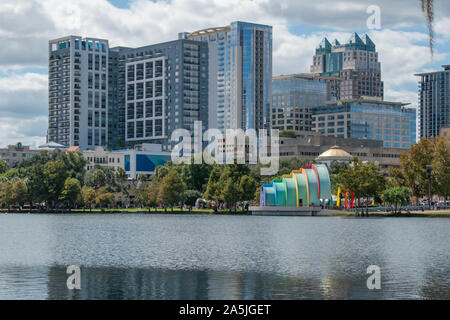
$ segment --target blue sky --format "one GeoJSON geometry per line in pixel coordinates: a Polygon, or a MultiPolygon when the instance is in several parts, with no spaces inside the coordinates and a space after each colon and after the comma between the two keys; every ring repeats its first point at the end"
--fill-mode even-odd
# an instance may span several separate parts
{"type": "Polygon", "coordinates": [[[29,0],[25,1],[1,0],[0,5],[0,87],[0,147],[20,141],[35,147],[44,142],[47,128],[48,97],[47,76],[48,40],[71,34],[109,39],[111,45],[139,46],[176,39],[179,31],[193,31],[209,27],[225,25],[237,20],[273,25],[273,75],[308,72],[315,48],[324,36],[346,42],[352,32],[368,33],[377,46],[380,57],[386,100],[407,102],[415,107],[417,103],[417,78],[414,73],[441,69],[441,65],[450,63],[450,0],[435,0],[435,53],[432,60],[428,48],[428,33],[418,0],[323,0],[319,1],[303,0],[136,0],[29,0]],[[365,11],[369,5],[378,5],[381,15],[381,30],[369,30],[365,22],[369,16],[365,11]]]}
{"type": "Polygon", "coordinates": [[[126,0],[107,0],[116,7],[119,8],[129,8],[129,5],[130,1],[126,0]]]}

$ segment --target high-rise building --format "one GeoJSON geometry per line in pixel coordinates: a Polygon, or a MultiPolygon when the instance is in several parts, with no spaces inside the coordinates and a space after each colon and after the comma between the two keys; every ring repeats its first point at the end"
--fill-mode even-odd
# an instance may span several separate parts
{"type": "Polygon", "coordinates": [[[49,41],[49,117],[47,137],[49,141],[58,143],[67,146],[79,146],[83,148],[92,145],[105,145],[108,140],[108,86],[109,70],[108,66],[109,56],[108,40],[92,38],[82,38],[75,35],[49,41]]]}
{"type": "Polygon", "coordinates": [[[325,37],[317,48],[313,60],[311,67],[311,72],[316,74],[341,77],[343,80],[340,85],[340,99],[344,100],[364,98],[383,100],[383,83],[381,80],[381,67],[375,45],[366,33],[361,39],[355,32],[347,43],[342,45],[335,39],[332,44],[325,37]]]}
{"type": "Polygon", "coordinates": [[[299,133],[305,131],[312,131],[313,127],[312,118],[312,108],[316,106],[322,105],[331,100],[337,100],[339,96],[339,86],[341,79],[337,77],[316,75],[312,74],[293,74],[273,77],[272,84],[272,99],[271,122],[271,128],[282,130],[293,130],[299,133]]]}
{"type": "Polygon", "coordinates": [[[177,127],[193,131],[194,121],[201,120],[205,130],[208,125],[208,43],[183,39],[137,48],[116,47],[109,49],[108,40],[70,36],[50,41],[49,52],[49,117],[48,140],[68,146],[79,146],[81,150],[103,146],[121,147],[137,143],[155,143],[162,144],[165,150],[170,149],[175,142],[170,142],[171,134],[177,127]]]}
{"type": "Polygon", "coordinates": [[[421,77],[419,83],[419,133],[420,137],[430,138],[430,137],[439,135],[441,127],[450,126],[450,65],[443,65],[444,70],[440,71],[417,74],[415,75],[421,77]]]}
{"type": "Polygon", "coordinates": [[[181,39],[134,49],[128,48],[112,48],[111,51],[116,53],[117,57],[118,106],[119,122],[119,135],[125,137],[126,144],[141,143],[155,143],[162,144],[164,149],[171,149],[174,142],[170,142],[171,134],[174,130],[181,128],[193,131],[195,121],[202,121],[203,129],[207,129],[208,123],[208,45],[203,42],[181,39]]]}
{"type": "Polygon", "coordinates": [[[324,105],[313,108],[313,120],[314,126],[313,130],[321,134],[342,138],[352,138],[382,140],[385,147],[402,148],[408,148],[416,142],[416,109],[404,107],[408,104],[393,102],[366,100],[348,100],[346,101],[332,101],[328,102],[324,105]]]}
{"type": "Polygon", "coordinates": [[[237,21],[232,23],[228,26],[201,30],[191,33],[180,33],[178,37],[207,42],[209,49],[209,128],[219,128],[222,132],[226,129],[258,129],[270,127],[271,85],[272,71],[272,26],[237,21]]]}

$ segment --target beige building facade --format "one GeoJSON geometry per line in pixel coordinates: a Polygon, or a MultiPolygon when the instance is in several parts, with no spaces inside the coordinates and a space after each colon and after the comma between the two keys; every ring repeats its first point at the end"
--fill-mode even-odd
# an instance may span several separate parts
{"type": "Polygon", "coordinates": [[[0,149],[0,160],[3,160],[7,162],[8,166],[8,167],[12,167],[17,163],[23,160],[27,159],[40,152],[40,150],[34,150],[30,149],[30,146],[23,146],[20,142],[15,145],[9,145],[5,148],[0,149]]]}

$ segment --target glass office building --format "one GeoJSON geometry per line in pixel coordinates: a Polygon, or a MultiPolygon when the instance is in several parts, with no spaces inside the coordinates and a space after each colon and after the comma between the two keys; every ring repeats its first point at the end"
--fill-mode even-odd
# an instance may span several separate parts
{"type": "Polygon", "coordinates": [[[209,58],[209,128],[219,128],[222,132],[226,129],[258,129],[270,127],[271,84],[272,70],[272,27],[270,26],[236,21],[225,27],[204,29],[191,33],[183,33],[179,36],[189,39],[208,42],[209,58]]]}
{"type": "Polygon", "coordinates": [[[313,127],[312,120],[312,108],[327,103],[325,101],[336,100],[338,96],[337,91],[339,87],[340,78],[334,77],[321,76],[310,74],[296,74],[273,77],[272,84],[272,97],[271,126],[273,129],[286,130],[293,130],[297,132],[308,131],[312,131],[313,127]]]}
{"type": "Polygon", "coordinates": [[[384,147],[403,148],[408,148],[416,142],[416,109],[412,108],[405,108],[406,104],[393,102],[362,100],[354,100],[352,101],[345,101],[329,102],[325,105],[313,108],[313,117],[314,131],[324,135],[345,138],[353,138],[382,140],[384,147]]]}

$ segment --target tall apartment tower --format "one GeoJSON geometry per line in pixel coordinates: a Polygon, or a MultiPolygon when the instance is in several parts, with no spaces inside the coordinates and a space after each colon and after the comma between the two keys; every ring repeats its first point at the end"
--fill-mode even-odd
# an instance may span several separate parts
{"type": "Polygon", "coordinates": [[[208,43],[209,53],[209,128],[218,128],[223,132],[227,129],[261,129],[270,127],[271,86],[272,68],[272,26],[237,21],[232,23],[228,26],[201,30],[191,33],[180,33],[179,37],[208,43]]]}
{"type": "Polygon", "coordinates": [[[450,65],[443,65],[444,70],[435,72],[417,74],[415,75],[420,77],[419,86],[419,133],[420,137],[429,138],[433,136],[438,136],[442,127],[450,126],[450,65]]]}
{"type": "Polygon", "coordinates": [[[49,119],[48,140],[68,146],[79,146],[81,150],[92,149],[96,146],[107,146],[119,148],[140,143],[161,143],[164,150],[171,149],[176,142],[171,142],[171,133],[178,128],[193,130],[195,120],[202,120],[204,130],[208,127],[208,43],[183,39],[137,48],[117,47],[109,48],[107,40],[72,36],[50,41],[49,52],[49,119]]]}
{"type": "Polygon", "coordinates": [[[195,121],[202,121],[203,129],[208,127],[208,43],[182,39],[138,48],[112,48],[111,53],[117,60],[114,74],[118,89],[117,104],[118,116],[117,131],[119,136],[124,136],[125,144],[144,143],[155,143],[162,144],[165,150],[172,148],[174,143],[170,141],[172,132],[177,129],[182,128],[193,132],[195,121]]]}
{"type": "Polygon", "coordinates": [[[342,45],[335,39],[332,44],[325,37],[316,49],[316,53],[313,58],[313,63],[310,69],[312,73],[328,76],[338,76],[342,78],[340,93],[340,100],[347,100],[365,98],[369,99],[384,100],[383,83],[381,80],[381,67],[375,45],[367,34],[360,38],[357,33],[354,33],[347,43],[342,45]]]}
{"type": "Polygon", "coordinates": [[[49,142],[55,142],[67,146],[78,146],[83,149],[94,145],[106,145],[108,138],[108,84],[109,72],[108,68],[109,52],[108,41],[103,39],[89,38],[82,38],[75,35],[49,41],[49,118],[47,138],[49,142]]]}

